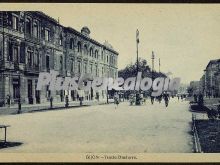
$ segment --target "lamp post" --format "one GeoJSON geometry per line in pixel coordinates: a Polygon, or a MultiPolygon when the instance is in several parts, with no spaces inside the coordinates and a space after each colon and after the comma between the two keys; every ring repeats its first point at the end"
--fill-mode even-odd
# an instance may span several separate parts
{"type": "Polygon", "coordinates": [[[153,73],[154,69],[154,62],[155,56],[153,50],[152,52],[152,59],[151,57],[152,61],[152,81],[154,77],[153,73]]]}
{"type": "Polygon", "coordinates": [[[19,70],[17,71],[18,75],[18,79],[19,77],[18,82],[18,91],[19,89],[18,93],[19,91],[18,102],[18,112],[16,113],[20,114],[21,112],[21,99],[20,86],[21,82],[20,84],[20,71],[19,70]]]}
{"type": "Polygon", "coordinates": [[[160,72],[160,64],[161,66],[160,61],[160,57],[159,60],[159,74],[160,72]]]}
{"type": "MultiPolygon", "coordinates": [[[[138,76],[139,66],[139,61],[138,57],[139,59],[138,55],[138,51],[139,37],[139,32],[137,28],[136,35],[136,42],[137,52],[136,50],[137,56],[137,74],[138,76]]],[[[137,91],[136,94],[136,100],[135,104],[138,105],[140,105],[140,98],[139,91],[137,91]]],[[[136,81],[137,83],[137,80],[136,81]]]]}
{"type": "Polygon", "coordinates": [[[109,104],[108,95],[108,84],[107,86],[107,95],[106,93],[107,100],[107,104],[109,104]]]}

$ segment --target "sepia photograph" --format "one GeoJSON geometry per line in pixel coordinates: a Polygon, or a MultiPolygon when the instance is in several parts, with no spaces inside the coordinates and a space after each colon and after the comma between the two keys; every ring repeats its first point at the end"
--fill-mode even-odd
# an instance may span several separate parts
{"type": "Polygon", "coordinates": [[[0,7],[0,162],[9,161],[84,161],[88,162],[93,161],[103,162],[114,161],[121,162],[136,161],[148,161],[155,162],[161,157],[163,161],[186,161],[190,160],[201,161],[207,156],[207,160],[219,160],[220,146],[220,26],[220,5],[216,4],[117,4],[80,3],[60,4],[53,3],[37,4],[12,4],[3,3],[0,7]]]}

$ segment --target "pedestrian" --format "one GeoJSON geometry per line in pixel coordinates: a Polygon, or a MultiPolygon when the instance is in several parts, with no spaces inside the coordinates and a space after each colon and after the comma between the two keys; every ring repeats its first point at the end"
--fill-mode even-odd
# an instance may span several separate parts
{"type": "Polygon", "coordinates": [[[9,108],[10,106],[10,95],[7,95],[7,102],[9,108]]]}
{"type": "Polygon", "coordinates": [[[200,93],[198,97],[198,104],[200,107],[203,106],[204,102],[203,97],[204,96],[200,93]]]}
{"type": "Polygon", "coordinates": [[[151,103],[153,106],[154,100],[154,96],[151,96],[151,103]]]}
{"type": "Polygon", "coordinates": [[[119,103],[119,95],[116,93],[114,96],[114,104],[116,105],[115,108],[116,109],[118,107],[119,103]]]}
{"type": "Polygon", "coordinates": [[[166,93],[164,93],[164,99],[166,108],[167,107],[169,102],[169,95],[166,93]]]}
{"type": "Polygon", "coordinates": [[[198,99],[197,101],[197,96],[198,95],[194,94],[194,102],[197,103],[198,99]]]}

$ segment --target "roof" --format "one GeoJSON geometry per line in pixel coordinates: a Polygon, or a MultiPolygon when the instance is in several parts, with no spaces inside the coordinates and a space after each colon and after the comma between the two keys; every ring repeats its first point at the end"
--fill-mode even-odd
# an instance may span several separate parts
{"type": "Polygon", "coordinates": [[[210,60],[207,66],[206,67],[206,68],[210,66],[209,65],[213,64],[217,64],[220,63],[220,59],[216,59],[214,60],[210,60]]]}
{"type": "Polygon", "coordinates": [[[104,44],[102,44],[95,40],[90,37],[88,37],[82,34],[82,33],[71,27],[64,27],[65,30],[69,30],[69,31],[74,33],[85,39],[87,39],[87,40],[92,42],[97,45],[101,46],[110,51],[118,55],[119,53],[112,48],[109,47],[104,44]]]}
{"type": "MultiPolygon", "coordinates": [[[[57,24],[59,24],[57,20],[48,15],[41,11],[36,11],[35,13],[53,22],[57,24]]],[[[30,12],[32,12],[31,10],[30,12]]]]}
{"type": "MultiPolygon", "coordinates": [[[[118,55],[119,53],[113,49],[113,47],[106,46],[105,44],[102,44],[95,40],[89,37],[82,34],[82,33],[71,27],[66,27],[60,24],[57,20],[53,18],[41,11],[27,11],[30,12],[34,12],[34,13],[39,15],[49,20],[58,25],[63,27],[65,29],[63,30],[68,30],[80,36],[81,37],[85,38],[83,39],[87,39],[87,40],[92,42],[97,45],[101,46],[110,51],[118,55]]],[[[90,34],[90,32],[89,28],[86,26],[85,26],[81,29],[88,30],[90,34]]]]}

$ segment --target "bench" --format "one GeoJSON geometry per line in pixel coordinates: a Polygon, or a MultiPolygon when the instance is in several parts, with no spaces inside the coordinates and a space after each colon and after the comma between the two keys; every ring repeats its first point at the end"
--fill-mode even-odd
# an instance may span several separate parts
{"type": "Polygon", "coordinates": [[[7,128],[11,126],[9,125],[0,125],[0,129],[4,129],[4,140],[3,140],[5,144],[7,141],[7,128]]]}

